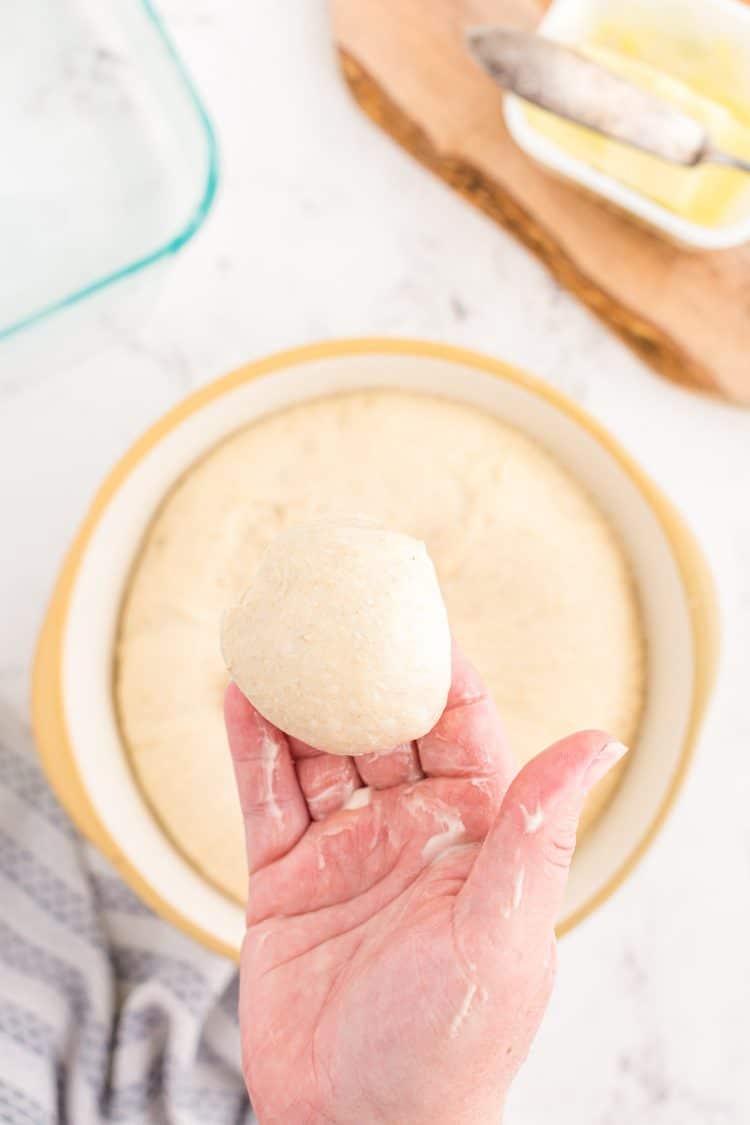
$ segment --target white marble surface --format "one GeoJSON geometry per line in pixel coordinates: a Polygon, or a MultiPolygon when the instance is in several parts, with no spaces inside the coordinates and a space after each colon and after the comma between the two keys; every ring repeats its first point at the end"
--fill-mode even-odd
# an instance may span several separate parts
{"type": "Polygon", "coordinates": [[[162,0],[161,9],[211,109],[222,147],[223,178],[219,198],[204,229],[153,286],[146,317],[135,318],[126,302],[81,309],[75,335],[91,354],[74,362],[40,337],[24,368],[0,349],[0,592],[0,712],[27,713],[28,675],[37,631],[60,558],[99,479],[144,427],[187,392],[246,359],[321,337],[372,333],[417,335],[469,345],[525,366],[567,392],[614,431],[687,515],[711,559],[719,583],[725,622],[723,662],[718,692],[686,790],[654,849],[617,896],[562,943],[559,983],[543,1031],[515,1089],[507,1117],[509,1125],[742,1125],[750,1120],[750,973],[747,953],[750,924],[750,706],[750,414],[686,394],[656,378],[557,286],[522,248],[415,165],[361,117],[351,104],[334,68],[322,0],[162,0]]]}

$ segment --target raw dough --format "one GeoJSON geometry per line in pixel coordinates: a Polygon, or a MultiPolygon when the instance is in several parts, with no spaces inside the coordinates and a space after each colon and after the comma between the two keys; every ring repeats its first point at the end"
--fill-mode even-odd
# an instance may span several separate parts
{"type": "MultiPolygon", "coordinates": [[[[644,691],[644,649],[638,604],[626,561],[612,528],[580,484],[535,442],[480,409],[432,396],[381,389],[336,395],[273,414],[232,435],[189,470],[167,497],[147,533],[124,603],[117,648],[116,695],[121,725],[138,781],[161,822],[185,855],[216,884],[241,901],[246,893],[243,829],[222,721],[222,697],[228,678],[217,642],[217,627],[225,607],[238,602],[270,541],[283,529],[326,513],[361,512],[423,540],[435,565],[453,632],[485,677],[519,764],[575,728],[600,727],[631,745],[638,726],[644,691]]],[[[585,815],[587,824],[598,814],[618,780],[609,776],[592,792],[585,815]]]]}
{"type": "Polygon", "coordinates": [[[289,529],[276,538],[267,550],[252,583],[238,606],[225,612],[222,627],[222,652],[231,676],[260,712],[280,729],[317,748],[342,756],[390,749],[428,733],[445,708],[451,677],[451,636],[434,568],[423,542],[363,519],[322,519],[289,529]]]}

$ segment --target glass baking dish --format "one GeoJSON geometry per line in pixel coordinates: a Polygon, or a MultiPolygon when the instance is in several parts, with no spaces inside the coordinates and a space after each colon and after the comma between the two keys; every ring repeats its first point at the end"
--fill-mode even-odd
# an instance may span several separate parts
{"type": "Polygon", "coordinates": [[[0,133],[4,158],[0,189],[0,340],[177,251],[199,229],[212,203],[217,183],[217,157],[214,133],[202,102],[149,0],[2,0],[0,7],[0,133]]]}

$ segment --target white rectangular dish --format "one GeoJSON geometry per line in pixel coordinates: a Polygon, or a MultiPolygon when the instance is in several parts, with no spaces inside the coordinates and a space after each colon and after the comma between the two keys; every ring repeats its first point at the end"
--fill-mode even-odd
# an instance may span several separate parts
{"type": "MultiPolygon", "coordinates": [[[[620,27],[624,33],[643,34],[643,28],[652,28],[652,65],[658,56],[658,38],[679,43],[685,71],[679,77],[690,83],[690,59],[699,59],[720,44],[727,91],[731,91],[733,100],[750,105],[750,6],[735,0],[553,0],[537,29],[543,36],[575,46],[587,42],[602,25],[620,27]]],[[[504,116],[512,137],[523,151],[553,173],[594,194],[679,245],[695,249],[716,250],[737,246],[750,240],[750,207],[745,216],[725,225],[707,226],[689,220],[575,157],[536,130],[527,117],[522,100],[509,94],[504,101],[504,116]]],[[[750,175],[746,191],[750,197],[750,175]]]]}

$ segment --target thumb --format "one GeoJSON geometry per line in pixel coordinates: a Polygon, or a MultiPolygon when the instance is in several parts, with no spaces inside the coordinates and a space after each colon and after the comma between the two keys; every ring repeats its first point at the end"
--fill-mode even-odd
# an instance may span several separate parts
{"type": "Polygon", "coordinates": [[[496,942],[521,954],[547,948],[562,902],[575,843],[579,818],[588,792],[624,755],[628,748],[599,731],[585,731],[557,742],[529,762],[517,775],[506,794],[500,810],[461,894],[464,919],[496,942]]]}

